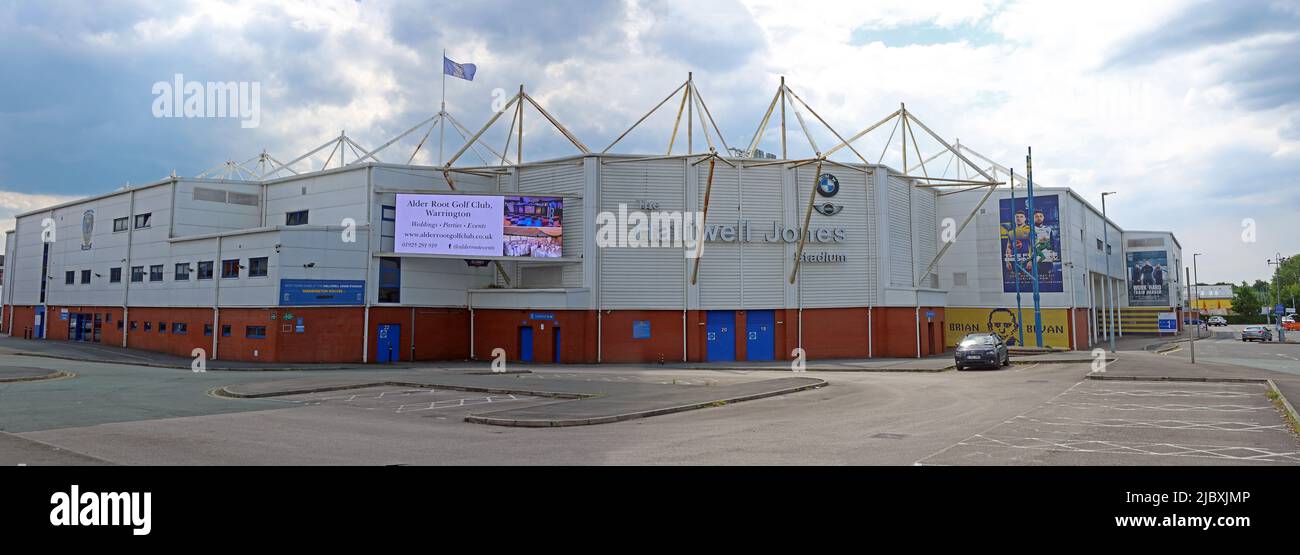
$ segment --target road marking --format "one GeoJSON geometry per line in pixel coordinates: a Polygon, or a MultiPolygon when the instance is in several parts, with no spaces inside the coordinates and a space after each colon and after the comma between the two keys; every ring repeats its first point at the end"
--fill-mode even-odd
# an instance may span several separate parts
{"type": "Polygon", "coordinates": [[[1034,417],[1025,416],[1016,418],[1029,422],[1052,426],[1090,426],[1124,428],[1166,429],[1177,430],[1203,430],[1249,432],[1255,433],[1271,430],[1285,430],[1285,424],[1265,424],[1256,422],[1240,421],[1174,420],[1170,419],[1152,420],[1109,418],[1034,417]]]}
{"type": "Polygon", "coordinates": [[[1031,437],[1026,438],[1012,437],[999,438],[980,434],[960,444],[975,446],[996,446],[1020,449],[1096,453],[1133,454],[1163,456],[1184,456],[1235,460],[1281,462],[1300,462],[1300,451],[1289,451],[1277,452],[1255,447],[1210,445],[1185,445],[1155,442],[1129,442],[1094,440],[1055,439],[1031,437]]]}

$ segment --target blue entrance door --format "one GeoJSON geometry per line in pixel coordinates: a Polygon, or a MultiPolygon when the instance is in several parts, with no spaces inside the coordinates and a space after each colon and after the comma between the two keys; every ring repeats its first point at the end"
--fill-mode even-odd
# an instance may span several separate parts
{"type": "Polygon", "coordinates": [[[69,317],[71,326],[73,330],[73,334],[69,339],[82,342],[83,338],[82,314],[71,314],[69,317]]]}
{"type": "Polygon", "coordinates": [[[554,362],[557,364],[561,363],[561,328],[557,326],[553,328],[553,333],[554,339],[553,352],[554,362]]]}
{"type": "Polygon", "coordinates": [[[767,310],[765,311],[748,311],[746,319],[746,346],[747,360],[756,361],[765,361],[774,360],[774,327],[775,323],[774,311],[767,310]]]}
{"type": "Polygon", "coordinates": [[[735,361],[735,315],[734,311],[709,311],[707,315],[706,330],[706,361],[735,361]]]}
{"type": "Polygon", "coordinates": [[[522,326],[518,328],[519,338],[519,360],[525,362],[531,362],[533,359],[533,329],[528,326],[522,326]]]}
{"type": "Polygon", "coordinates": [[[400,344],[400,324],[381,324],[378,329],[376,362],[381,363],[388,363],[398,360],[400,356],[398,351],[400,344]]]}

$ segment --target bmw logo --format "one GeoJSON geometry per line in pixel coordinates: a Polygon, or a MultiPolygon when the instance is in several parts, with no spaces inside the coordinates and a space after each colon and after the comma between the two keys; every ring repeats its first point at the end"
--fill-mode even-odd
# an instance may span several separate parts
{"type": "Polygon", "coordinates": [[[840,184],[838,180],[833,174],[824,173],[819,176],[817,186],[817,190],[820,195],[826,197],[833,197],[840,191],[840,184]]]}

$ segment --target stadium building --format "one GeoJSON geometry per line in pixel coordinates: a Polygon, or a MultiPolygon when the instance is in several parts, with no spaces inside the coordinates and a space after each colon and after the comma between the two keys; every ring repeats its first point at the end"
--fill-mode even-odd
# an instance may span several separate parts
{"type": "MultiPolygon", "coordinates": [[[[1156,333],[1156,312],[1180,311],[1181,248],[1168,232],[1125,232],[1069,188],[1035,187],[1034,209],[1024,203],[1024,180],[962,145],[945,142],[904,108],[813,159],[787,158],[786,106],[804,121],[800,107],[841,138],[783,83],[748,149],[727,147],[691,79],[686,81],[678,117],[685,154],[643,155],[591,151],[522,90],[442,165],[379,163],[381,151],[421,126],[370,152],[343,135],[288,164],[260,155],[261,172],[239,163],[193,178],[176,176],[18,215],[6,239],[3,332],[40,340],[80,341],[228,360],[292,362],[371,362],[493,359],[498,349],[510,360],[566,363],[711,361],[791,359],[798,347],[810,358],[923,356],[940,353],[971,331],[997,331],[1016,344],[1035,344],[1031,272],[1038,273],[1044,342],[1056,348],[1085,348],[1104,340],[1106,331],[1156,333]],[[481,140],[483,133],[511,111],[522,122],[524,106],[532,106],[575,146],[577,155],[524,162],[521,130],[513,162],[481,140]],[[853,148],[854,141],[891,121],[904,132],[902,168],[870,162],[853,148]],[[759,156],[756,149],[779,101],[781,152],[759,156]],[[293,165],[333,145],[324,169],[296,172],[293,165]],[[931,162],[942,154],[967,170],[941,178],[931,162]],[[482,147],[497,164],[458,166],[455,161],[482,147]],[[919,127],[941,151],[925,160],[916,154],[919,127]],[[694,214],[705,218],[693,244],[689,221],[694,214]]],[[[421,125],[459,125],[444,111],[421,125]]]]}

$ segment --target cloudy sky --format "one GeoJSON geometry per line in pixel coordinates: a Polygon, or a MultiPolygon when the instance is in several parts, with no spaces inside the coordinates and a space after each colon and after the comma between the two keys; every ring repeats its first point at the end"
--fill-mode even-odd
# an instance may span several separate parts
{"type": "MultiPolygon", "coordinates": [[[[1174,230],[1187,254],[1201,251],[1201,281],[1254,279],[1268,274],[1267,257],[1300,252],[1300,13],[1297,1],[1194,2],[1154,0],[1116,2],[871,0],[796,2],[770,0],[478,1],[194,2],[1,2],[0,21],[0,228],[12,228],[11,214],[176,173],[192,176],[229,159],[242,162],[264,150],[285,162],[344,132],[366,147],[376,146],[439,110],[442,54],[479,66],[475,81],[447,80],[447,109],[474,131],[491,116],[494,93],[510,95],[521,85],[593,150],[600,150],[694,72],[695,83],[729,145],[747,145],[782,77],[834,129],[847,137],[895,110],[901,103],[937,133],[1020,170],[1026,146],[1033,146],[1036,183],[1072,187],[1094,203],[1101,191],[1119,191],[1107,201],[1112,217],[1125,229],[1174,230]],[[153,86],[178,74],[188,81],[258,82],[260,89],[260,126],[243,129],[238,118],[155,118],[153,86]],[[1242,241],[1243,220],[1255,222],[1256,242],[1242,241]]],[[[657,153],[666,149],[676,107],[673,101],[615,147],[618,152],[657,153]]],[[[531,111],[525,118],[525,159],[571,154],[573,148],[531,111]]],[[[886,146],[887,125],[854,145],[868,159],[900,166],[897,138],[886,146]]],[[[812,153],[791,113],[791,158],[812,153]]],[[[422,132],[394,146],[384,160],[405,162],[422,132]]],[[[837,141],[805,111],[814,139],[823,150],[837,141]]],[[[415,162],[437,164],[436,131],[415,162]]],[[[498,150],[505,141],[507,120],[485,135],[498,150]]],[[[940,147],[918,130],[919,147],[928,157],[940,147]]],[[[761,148],[779,150],[775,132],[767,132],[761,148]]],[[[454,151],[464,142],[449,133],[444,149],[454,151]]],[[[298,166],[320,168],[329,151],[298,166]]],[[[939,156],[929,170],[953,172],[939,156]]],[[[695,128],[696,150],[703,148],[702,129],[695,128]]],[[[845,149],[835,158],[857,159],[845,149]]]]}

